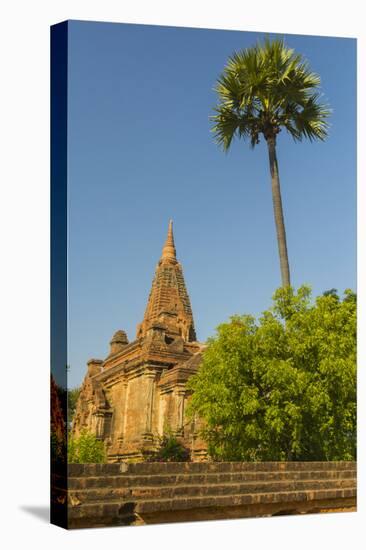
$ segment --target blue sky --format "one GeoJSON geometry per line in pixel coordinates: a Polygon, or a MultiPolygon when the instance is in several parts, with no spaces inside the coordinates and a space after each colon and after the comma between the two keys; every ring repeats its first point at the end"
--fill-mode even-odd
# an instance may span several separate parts
{"type": "MultiPolygon", "coordinates": [[[[110,338],[117,329],[125,329],[131,341],[135,336],[136,326],[142,319],[155,268],[166,235],[169,218],[173,218],[177,255],[182,264],[194,314],[198,340],[203,341],[215,332],[215,327],[235,313],[259,314],[270,306],[272,294],[281,282],[272,206],[267,150],[263,141],[253,152],[244,141],[235,143],[226,155],[213,142],[209,120],[216,98],[213,87],[229,56],[235,51],[252,45],[265,35],[258,33],[72,21],[69,25],[68,139],[69,217],[69,386],[79,385],[86,371],[86,361],[92,357],[103,358],[108,354],[110,338]]],[[[313,70],[321,75],[324,98],[333,110],[329,136],[325,143],[296,143],[282,131],[278,140],[278,155],[292,282],[295,287],[308,282],[316,295],[329,288],[356,288],[356,40],[348,39],[284,35],[285,41],[308,59],[313,70]]]]}

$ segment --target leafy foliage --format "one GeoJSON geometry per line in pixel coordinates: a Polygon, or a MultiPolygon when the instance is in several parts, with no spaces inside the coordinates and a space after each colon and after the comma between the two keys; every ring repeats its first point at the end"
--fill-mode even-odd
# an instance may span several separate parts
{"type": "Polygon", "coordinates": [[[209,340],[201,368],[187,383],[193,393],[189,413],[197,413],[206,421],[202,436],[208,441],[210,455],[217,460],[352,460],[356,454],[356,295],[347,289],[343,301],[333,292],[320,296],[312,304],[310,289],[303,285],[296,293],[290,286],[276,291],[272,308],[264,312],[258,323],[251,315],[233,316],[230,321],[219,326],[215,337],[209,340]]]}
{"type": "Polygon", "coordinates": [[[145,456],[145,460],[149,462],[184,462],[190,460],[190,452],[183,444],[178,441],[176,437],[170,434],[164,434],[160,439],[160,447],[158,451],[154,453],[150,453],[145,456]]]}
{"type": "Polygon", "coordinates": [[[230,58],[222,74],[219,78],[215,89],[218,95],[219,102],[215,110],[216,114],[211,117],[214,124],[213,131],[217,142],[224,150],[228,150],[234,137],[249,139],[252,147],[259,143],[260,133],[267,139],[276,136],[284,127],[296,142],[306,138],[311,141],[317,139],[324,140],[327,134],[330,109],[321,102],[320,85],[320,77],[311,71],[306,60],[292,49],[285,46],[284,41],[266,39],[263,44],[258,42],[256,46],[234,53],[230,58]]]}
{"type": "Polygon", "coordinates": [[[68,442],[68,463],[102,463],[106,462],[106,456],[104,442],[96,438],[94,434],[88,433],[87,431],[83,431],[79,437],[69,437],[68,442]]]}

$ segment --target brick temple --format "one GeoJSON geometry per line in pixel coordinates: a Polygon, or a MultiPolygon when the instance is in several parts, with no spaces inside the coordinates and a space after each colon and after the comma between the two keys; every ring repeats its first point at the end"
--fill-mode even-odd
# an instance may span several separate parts
{"type": "Polygon", "coordinates": [[[172,225],[170,220],[167,238],[157,265],[143,320],[138,326],[135,340],[129,342],[125,331],[119,329],[111,338],[109,355],[104,359],[90,359],[87,364],[87,372],[83,382],[75,413],[72,430],[76,437],[84,428],[106,442],[108,461],[113,462],[131,459],[142,459],[144,453],[156,449],[159,443],[159,437],[166,433],[172,433],[190,449],[193,460],[200,460],[206,455],[204,442],[197,437],[198,423],[186,418],[186,406],[191,396],[186,387],[187,380],[199,367],[204,345],[197,342],[190,299],[185,284],[182,266],[177,260],[172,225]]]}

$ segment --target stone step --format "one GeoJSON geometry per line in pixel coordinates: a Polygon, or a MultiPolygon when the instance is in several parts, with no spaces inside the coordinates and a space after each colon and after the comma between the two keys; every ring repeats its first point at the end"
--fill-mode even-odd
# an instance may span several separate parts
{"type": "Polygon", "coordinates": [[[127,463],[93,464],[70,464],[68,467],[68,477],[96,476],[103,475],[105,476],[123,474],[140,475],[167,474],[198,473],[212,473],[247,472],[254,471],[259,472],[309,470],[349,470],[356,471],[356,463],[351,461],[323,462],[307,462],[207,462],[195,463],[189,462],[181,463],[177,462],[127,463]]]}
{"type": "Polygon", "coordinates": [[[68,512],[70,524],[75,520],[84,518],[101,522],[105,521],[109,518],[115,518],[134,513],[138,514],[168,511],[189,510],[214,507],[227,507],[257,504],[266,504],[278,502],[293,503],[304,501],[318,501],[356,498],[356,488],[345,488],[343,489],[319,490],[247,494],[239,494],[224,496],[200,496],[187,498],[183,497],[171,499],[148,499],[135,502],[96,502],[84,504],[77,506],[69,506],[68,512]]]}
{"type": "Polygon", "coordinates": [[[135,512],[138,513],[156,511],[163,511],[171,509],[177,510],[190,509],[196,507],[225,506],[238,506],[248,504],[259,504],[275,502],[289,502],[307,500],[323,500],[354,497],[356,493],[356,489],[352,488],[347,489],[310,491],[294,491],[270,493],[265,493],[209,497],[196,497],[176,499],[162,499],[159,501],[143,501],[136,505],[135,512]]]}
{"type": "Polygon", "coordinates": [[[103,489],[69,490],[69,500],[71,504],[75,504],[85,503],[93,501],[102,501],[110,503],[116,501],[134,501],[150,499],[168,499],[226,495],[268,493],[279,493],[297,491],[314,491],[334,489],[334,490],[347,488],[352,489],[356,487],[355,481],[350,479],[339,479],[335,480],[321,481],[316,480],[298,481],[278,481],[235,483],[217,484],[168,486],[152,487],[108,488],[103,489]]]}
{"type": "Polygon", "coordinates": [[[245,472],[211,473],[207,474],[197,473],[188,473],[164,475],[159,474],[143,475],[132,475],[126,474],[105,476],[81,477],[70,477],[68,481],[68,489],[82,489],[102,487],[130,487],[174,485],[223,483],[238,482],[290,480],[317,480],[340,479],[355,479],[355,472],[352,470],[309,470],[310,471],[270,472],[245,472]]]}

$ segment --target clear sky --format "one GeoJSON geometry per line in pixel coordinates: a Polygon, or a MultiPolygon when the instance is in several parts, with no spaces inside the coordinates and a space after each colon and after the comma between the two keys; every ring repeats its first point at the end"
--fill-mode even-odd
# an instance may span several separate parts
{"type": "MultiPolygon", "coordinates": [[[[208,119],[217,100],[213,87],[228,58],[235,51],[252,45],[264,35],[257,33],[71,21],[69,27],[69,141],[69,387],[81,384],[89,357],[103,358],[108,354],[110,338],[117,329],[125,329],[131,341],[135,336],[136,326],[142,319],[155,268],[166,236],[169,218],[173,218],[177,255],[182,264],[194,314],[198,340],[203,341],[214,333],[216,326],[236,313],[258,314],[270,306],[272,294],[281,282],[273,213],[267,152],[263,141],[253,152],[243,140],[235,143],[226,155],[213,142],[208,119]]],[[[292,283],[296,287],[304,283],[311,284],[315,296],[332,287],[342,291],[356,286],[356,40],[348,39],[285,35],[285,43],[304,55],[321,78],[324,97],[333,110],[329,137],[325,143],[296,143],[282,131],[278,139],[278,155],[292,283]]]]}

